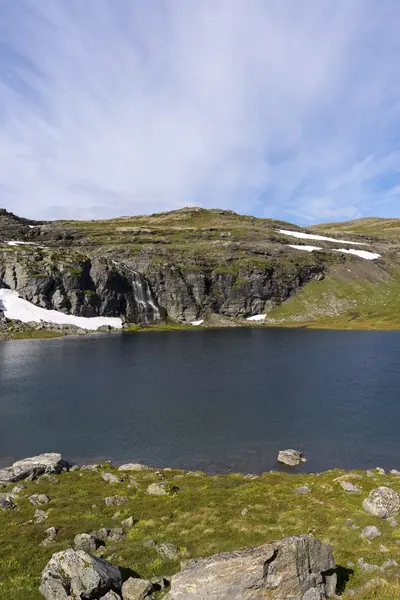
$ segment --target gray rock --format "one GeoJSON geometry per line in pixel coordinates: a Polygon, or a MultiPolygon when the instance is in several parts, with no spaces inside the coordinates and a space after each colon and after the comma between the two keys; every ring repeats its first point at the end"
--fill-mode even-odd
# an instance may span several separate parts
{"type": "Polygon", "coordinates": [[[344,490],[351,493],[361,493],[362,491],[360,487],[348,481],[340,481],[339,483],[344,490]]]}
{"type": "Polygon", "coordinates": [[[192,560],[182,564],[181,572],[173,576],[171,584],[171,592],[167,595],[168,600],[262,600],[267,597],[271,600],[302,600],[308,592],[307,600],[331,598],[335,593],[336,585],[336,566],[333,559],[330,546],[323,544],[310,535],[292,537],[258,547],[220,554],[204,559],[192,560]],[[318,596],[308,591],[315,590],[319,592],[318,596]]]}
{"type": "Polygon", "coordinates": [[[170,586],[170,580],[171,578],[165,576],[163,577],[153,577],[151,580],[152,586],[153,584],[154,591],[164,590],[170,586]]]}
{"type": "Polygon", "coordinates": [[[17,508],[17,507],[11,494],[4,493],[0,493],[0,510],[13,510],[17,508]]]}
{"type": "Polygon", "coordinates": [[[118,568],[104,560],[89,554],[81,550],[76,551],[71,548],[64,551],[54,554],[42,572],[40,591],[47,600],[90,599],[103,597],[108,591],[120,591],[122,584],[122,578],[118,568]]]}
{"type": "Polygon", "coordinates": [[[138,579],[134,578],[130,578],[122,584],[122,592],[123,600],[144,600],[148,595],[152,591],[153,585],[149,580],[138,579]]]}
{"type": "Polygon", "coordinates": [[[384,562],[381,567],[382,570],[386,570],[386,569],[399,566],[397,562],[395,560],[391,559],[384,562]]]}
{"type": "Polygon", "coordinates": [[[135,522],[133,517],[131,516],[121,521],[121,523],[122,527],[127,528],[132,528],[135,522]]]}
{"type": "Polygon", "coordinates": [[[375,469],[377,473],[381,475],[385,475],[386,473],[384,469],[379,467],[378,467],[375,469]]]}
{"type": "Polygon", "coordinates": [[[50,545],[56,541],[56,538],[58,531],[55,527],[51,527],[45,530],[46,537],[45,538],[41,543],[42,546],[46,546],[50,545]]]}
{"type": "Polygon", "coordinates": [[[147,540],[145,540],[142,542],[142,546],[146,548],[154,547],[157,546],[157,542],[155,540],[151,539],[147,540]]]}
{"type": "Polygon", "coordinates": [[[105,472],[103,472],[102,475],[102,479],[107,482],[111,484],[116,484],[121,482],[121,478],[116,475],[111,473],[105,472]]]}
{"type": "Polygon", "coordinates": [[[12,494],[14,495],[18,495],[26,489],[26,485],[24,484],[18,484],[12,488],[12,494]]]}
{"type": "Polygon", "coordinates": [[[375,475],[375,473],[371,470],[367,470],[366,473],[367,477],[374,477],[375,475]]]}
{"type": "Polygon", "coordinates": [[[180,557],[181,553],[179,548],[173,544],[169,543],[161,543],[156,545],[156,551],[159,556],[163,561],[172,560],[176,560],[180,557]]]}
{"type": "Polygon", "coordinates": [[[307,486],[300,486],[302,487],[295,488],[293,491],[294,494],[299,494],[299,495],[311,493],[311,489],[307,486]]]}
{"type": "Polygon", "coordinates": [[[105,497],[105,502],[106,506],[118,506],[123,504],[127,502],[128,498],[124,496],[114,495],[116,496],[105,497]]]}
{"type": "Polygon", "coordinates": [[[364,510],[370,514],[386,519],[395,515],[400,511],[400,495],[390,488],[382,486],[371,491],[368,497],[362,503],[364,510]]]}
{"type": "Polygon", "coordinates": [[[117,594],[113,591],[112,590],[108,592],[107,591],[106,595],[102,596],[101,600],[121,600],[121,596],[117,594]]]}
{"type": "Polygon", "coordinates": [[[389,471],[389,474],[396,476],[400,476],[400,471],[395,469],[391,469],[393,470],[389,471]]]}
{"type": "Polygon", "coordinates": [[[82,550],[88,553],[95,552],[99,544],[97,539],[92,534],[82,533],[76,535],[74,539],[74,546],[76,550],[82,550]]]}
{"type": "Polygon", "coordinates": [[[118,469],[118,471],[144,471],[149,470],[149,467],[145,465],[138,463],[129,463],[121,465],[118,469]]]}
{"type": "Polygon", "coordinates": [[[355,530],[359,529],[359,528],[352,519],[346,519],[343,523],[351,529],[355,530]]]}
{"type": "Polygon", "coordinates": [[[375,571],[376,570],[380,570],[380,567],[374,564],[372,564],[365,562],[363,558],[359,558],[358,560],[358,564],[360,571],[365,572],[375,571]]]}
{"type": "Polygon", "coordinates": [[[0,470],[0,482],[16,482],[25,479],[36,479],[41,475],[47,473],[59,473],[63,470],[69,468],[69,464],[57,453],[48,453],[24,459],[16,462],[8,468],[0,470]]]}
{"type": "Polygon", "coordinates": [[[388,521],[391,526],[391,527],[395,527],[399,524],[398,523],[395,518],[391,518],[389,519],[388,520],[388,521]]]}
{"type": "Polygon", "coordinates": [[[278,456],[278,462],[279,462],[288,466],[296,466],[303,462],[307,460],[302,453],[296,450],[292,449],[283,450],[279,451],[278,456]]]}
{"type": "Polygon", "coordinates": [[[244,508],[241,512],[241,514],[240,512],[241,516],[246,516],[249,512],[250,511],[246,508],[244,508]]]}
{"type": "Polygon", "coordinates": [[[244,476],[244,479],[250,480],[254,480],[259,479],[259,475],[250,473],[249,473],[244,476]]]}
{"type": "Polygon", "coordinates": [[[382,545],[381,544],[379,548],[380,552],[381,552],[385,553],[390,551],[389,548],[385,547],[387,546],[382,545]]]}
{"type": "Polygon", "coordinates": [[[147,491],[148,494],[156,496],[167,495],[168,493],[168,484],[165,482],[161,482],[157,483],[153,483],[148,486],[147,491]]]}
{"type": "Polygon", "coordinates": [[[108,539],[111,530],[107,528],[100,528],[102,529],[92,531],[90,534],[94,539],[99,540],[104,542],[108,539]]]}
{"type": "Polygon", "coordinates": [[[375,526],[367,526],[365,527],[364,527],[360,534],[360,537],[367,539],[373,539],[382,535],[378,528],[375,526]]]}
{"type": "Polygon", "coordinates": [[[38,509],[35,510],[34,518],[34,522],[37,523],[41,523],[45,521],[48,517],[48,514],[44,511],[43,510],[38,508],[38,509]]]}
{"type": "Polygon", "coordinates": [[[50,498],[45,494],[32,494],[34,495],[30,496],[29,500],[33,506],[38,506],[49,503],[50,502],[50,498]]]}
{"type": "Polygon", "coordinates": [[[111,541],[122,541],[125,537],[125,535],[122,528],[112,528],[109,533],[108,538],[111,541]]]}

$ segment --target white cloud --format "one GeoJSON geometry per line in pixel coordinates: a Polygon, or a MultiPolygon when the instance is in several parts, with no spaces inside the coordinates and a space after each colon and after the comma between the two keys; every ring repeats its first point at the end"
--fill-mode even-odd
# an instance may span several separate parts
{"type": "MultiPolygon", "coordinates": [[[[399,96],[397,67],[400,47],[397,35],[400,17],[396,0],[379,3],[375,0],[310,0],[281,2],[277,0],[170,0],[156,3],[137,0],[57,0],[45,3],[31,0],[5,5],[0,42],[4,48],[0,60],[0,204],[29,217],[97,217],[170,209],[190,204],[227,207],[244,212],[310,222],[353,217],[373,212],[383,196],[378,181],[398,168],[399,96]]],[[[386,212],[394,208],[390,189],[384,192],[386,212]]],[[[393,179],[393,188],[399,185],[400,177],[393,179]]]]}

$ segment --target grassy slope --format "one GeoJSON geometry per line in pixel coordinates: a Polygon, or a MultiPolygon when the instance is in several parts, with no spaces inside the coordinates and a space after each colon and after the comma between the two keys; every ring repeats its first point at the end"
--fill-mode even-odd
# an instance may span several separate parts
{"type": "MultiPolygon", "coordinates": [[[[178,471],[148,472],[125,474],[120,484],[109,484],[101,479],[101,470],[66,473],[56,476],[56,483],[43,479],[38,482],[29,482],[18,500],[19,510],[0,512],[0,596],[2,600],[40,600],[38,588],[41,572],[52,553],[70,547],[76,534],[104,527],[119,527],[121,520],[132,515],[137,521],[123,542],[107,542],[105,557],[122,567],[132,569],[144,577],[171,574],[179,570],[179,563],[174,561],[163,563],[153,549],[143,547],[143,541],[149,539],[172,542],[185,550],[184,557],[197,557],[264,543],[291,535],[309,533],[332,545],[335,561],[342,567],[341,574],[350,578],[345,586],[359,588],[377,574],[359,572],[357,566],[348,571],[348,563],[355,563],[361,557],[368,562],[380,565],[387,559],[400,560],[400,527],[392,527],[388,522],[369,515],[362,509],[362,499],[375,487],[386,484],[400,492],[400,477],[376,474],[371,478],[361,471],[362,480],[356,482],[362,489],[362,494],[348,494],[334,480],[344,471],[332,471],[317,475],[267,473],[254,480],[246,480],[243,475],[197,476],[178,471]],[[47,493],[52,501],[43,507],[49,514],[48,520],[41,524],[29,524],[36,510],[27,500],[32,493],[47,493]],[[176,494],[162,497],[149,496],[144,492],[149,484],[163,479],[180,488],[176,494]],[[346,519],[353,519],[357,526],[376,525],[383,535],[369,542],[360,538],[360,529],[351,529],[344,523],[346,519]],[[39,546],[49,526],[59,528],[58,541],[49,547],[39,546]],[[120,507],[105,507],[104,497],[115,494],[126,495],[130,500],[120,507]],[[292,491],[305,483],[312,489],[311,494],[297,495],[292,491]],[[390,550],[384,553],[379,549],[382,543],[390,550]],[[246,516],[240,515],[244,507],[250,510],[246,516]],[[131,478],[135,481],[132,487],[127,487],[131,478]]],[[[400,589],[396,579],[400,570],[394,569],[379,575],[393,581],[386,589],[381,586],[377,595],[360,595],[355,598],[400,598],[400,589]]],[[[102,470],[115,473],[107,464],[102,470]]]]}
{"type": "Polygon", "coordinates": [[[356,234],[378,236],[391,239],[400,239],[400,219],[396,218],[387,219],[378,217],[368,217],[345,222],[338,222],[322,224],[311,227],[315,232],[339,233],[356,234]]]}

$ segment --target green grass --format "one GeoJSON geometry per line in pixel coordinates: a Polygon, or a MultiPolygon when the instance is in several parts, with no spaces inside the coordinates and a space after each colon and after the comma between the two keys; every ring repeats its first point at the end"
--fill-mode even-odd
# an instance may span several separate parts
{"type": "MultiPolygon", "coordinates": [[[[37,600],[41,598],[38,589],[41,571],[53,553],[72,546],[74,535],[103,527],[118,527],[123,519],[132,515],[136,522],[123,542],[107,543],[105,558],[112,555],[114,564],[135,570],[142,577],[171,574],[179,570],[179,563],[174,561],[163,563],[153,549],[143,547],[143,541],[149,539],[172,542],[184,550],[185,557],[198,557],[264,543],[291,535],[309,533],[331,545],[336,563],[346,569],[349,561],[356,564],[358,558],[379,565],[389,558],[400,561],[400,527],[392,527],[388,522],[369,515],[362,509],[362,499],[378,485],[388,485],[400,492],[400,478],[375,474],[371,479],[361,472],[363,479],[356,482],[362,489],[362,494],[348,494],[334,479],[345,472],[337,470],[318,475],[267,473],[254,480],[246,480],[243,475],[197,476],[177,471],[124,473],[122,483],[110,484],[102,480],[100,471],[117,472],[105,465],[99,472],[81,471],[56,476],[57,484],[45,479],[26,483],[27,487],[18,500],[18,511],[0,511],[0,599],[5,600],[37,600]],[[52,501],[43,507],[50,515],[43,524],[29,524],[36,510],[27,500],[32,493],[47,493],[52,501]],[[163,478],[179,488],[175,495],[161,497],[148,496],[145,492],[148,485],[163,478]],[[344,524],[346,519],[353,519],[357,526],[376,525],[382,533],[381,537],[368,542],[359,537],[360,530],[353,530],[344,524]],[[59,529],[58,540],[51,548],[39,546],[49,526],[59,529]],[[120,507],[105,507],[104,497],[116,494],[128,496],[128,502],[120,507]],[[297,495],[292,491],[305,483],[312,489],[311,494],[297,495]],[[383,554],[379,549],[383,543],[390,551],[383,554]],[[250,512],[245,516],[240,515],[244,507],[250,512]],[[135,483],[128,487],[131,478],[135,483]]],[[[349,576],[348,587],[359,588],[377,573],[361,573],[356,566],[349,576]]],[[[357,597],[386,599],[400,585],[395,581],[391,587],[383,588],[375,595],[357,597]]],[[[395,569],[392,576],[400,573],[395,569]]]]}
{"type": "MultiPolygon", "coordinates": [[[[269,312],[269,318],[276,324],[290,326],[303,326],[333,329],[337,328],[346,329],[400,329],[400,277],[397,271],[390,272],[383,278],[362,279],[359,277],[345,274],[347,270],[342,268],[340,272],[333,272],[323,280],[312,282],[299,290],[297,294],[269,312]]],[[[351,262],[348,267],[351,271],[351,262]]]]}
{"type": "Polygon", "coordinates": [[[10,332],[12,339],[16,340],[27,339],[37,339],[44,338],[42,339],[61,337],[65,335],[65,333],[61,331],[56,331],[44,329],[42,330],[25,330],[14,332],[10,332]]]}

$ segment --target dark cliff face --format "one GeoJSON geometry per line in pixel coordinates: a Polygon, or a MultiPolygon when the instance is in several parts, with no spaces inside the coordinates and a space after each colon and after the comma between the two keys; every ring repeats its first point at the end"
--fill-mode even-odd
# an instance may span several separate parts
{"type": "Polygon", "coordinates": [[[86,222],[38,222],[22,219],[4,211],[0,211],[0,286],[16,290],[22,297],[39,306],[81,316],[119,316],[131,323],[146,323],[167,318],[182,322],[189,322],[213,314],[243,318],[264,312],[281,303],[311,281],[322,279],[333,263],[345,261],[344,257],[331,252],[332,244],[317,253],[297,250],[289,245],[295,241],[280,233],[279,228],[299,230],[296,226],[280,222],[238,215],[230,211],[208,210],[194,208],[148,216],[86,222]],[[9,244],[19,240],[21,245],[9,244]]]}
{"type": "Polygon", "coordinates": [[[276,267],[264,268],[248,265],[235,273],[223,272],[219,269],[208,268],[183,270],[172,264],[164,266],[147,265],[146,274],[141,273],[133,262],[129,265],[116,260],[71,256],[74,260],[67,261],[58,259],[56,255],[45,257],[33,249],[0,253],[0,287],[5,287],[18,291],[20,296],[38,306],[86,317],[99,316],[120,316],[131,323],[147,323],[168,317],[179,322],[189,322],[205,315],[214,313],[232,317],[246,317],[263,312],[267,308],[278,304],[290,296],[296,289],[310,281],[323,278],[322,266],[305,266],[288,273],[276,267]]]}

